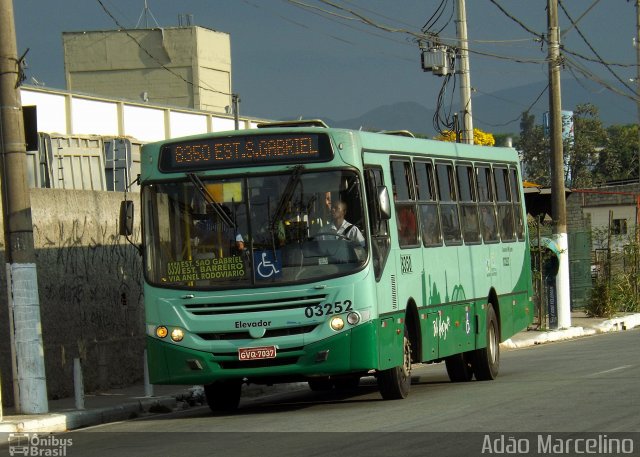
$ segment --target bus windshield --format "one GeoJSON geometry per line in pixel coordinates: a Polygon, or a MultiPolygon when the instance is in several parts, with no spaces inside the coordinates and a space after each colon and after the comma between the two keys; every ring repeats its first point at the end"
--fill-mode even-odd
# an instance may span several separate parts
{"type": "Polygon", "coordinates": [[[193,174],[185,181],[147,184],[142,191],[146,278],[151,284],[186,289],[256,287],[268,285],[313,281],[326,277],[350,273],[362,266],[368,257],[361,186],[358,175],[350,170],[310,171],[297,167],[287,174],[281,174],[213,179],[193,174]]]}

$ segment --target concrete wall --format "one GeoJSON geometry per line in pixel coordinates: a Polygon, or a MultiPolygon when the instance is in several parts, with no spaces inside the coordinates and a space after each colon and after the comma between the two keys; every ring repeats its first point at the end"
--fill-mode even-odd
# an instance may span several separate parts
{"type": "MultiPolygon", "coordinates": [[[[143,294],[141,286],[141,258],[136,249],[118,235],[118,215],[123,193],[54,189],[31,189],[31,199],[42,328],[48,394],[50,399],[73,396],[73,358],[81,357],[85,387],[88,392],[131,384],[143,378],[144,322],[143,294]]],[[[0,295],[0,340],[8,343],[0,346],[0,369],[3,405],[8,406],[13,403],[12,376],[9,337],[6,277],[4,267],[0,273],[2,277],[2,291],[0,295]]],[[[4,259],[4,238],[0,244],[4,259]]],[[[139,229],[133,237],[139,242],[139,229]]],[[[136,214],[136,223],[141,218],[136,214]]]]}
{"type": "Polygon", "coordinates": [[[74,32],[63,32],[63,40],[66,83],[69,90],[133,100],[146,99],[155,104],[184,107],[225,113],[225,107],[231,105],[231,57],[230,38],[228,34],[197,26],[163,28],[74,32]]]}
{"type": "MultiPolygon", "coordinates": [[[[204,111],[170,108],[166,106],[103,98],[89,95],[76,94],[66,91],[29,86],[22,86],[19,91],[23,106],[36,106],[37,131],[43,133],[67,135],[95,135],[125,137],[144,143],[152,141],[159,141],[180,136],[200,134],[234,129],[235,124],[233,116],[204,111]]],[[[255,128],[258,123],[265,120],[257,118],[241,117],[239,121],[239,129],[255,128]]]]}
{"type": "MultiPolygon", "coordinates": [[[[182,109],[155,104],[120,100],[82,94],[76,94],[66,91],[29,86],[22,86],[20,92],[23,106],[36,106],[37,131],[43,133],[69,135],[94,135],[128,137],[134,141],[145,142],[158,141],[181,136],[230,130],[234,129],[234,116],[223,114],[215,114],[209,111],[182,109]]],[[[265,121],[259,118],[239,117],[239,129],[255,128],[257,123],[265,121]]]]}

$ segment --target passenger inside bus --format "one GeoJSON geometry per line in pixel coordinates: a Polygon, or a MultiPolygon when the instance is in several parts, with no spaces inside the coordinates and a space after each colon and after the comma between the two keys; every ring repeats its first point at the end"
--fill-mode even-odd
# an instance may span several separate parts
{"type": "MultiPolygon", "coordinates": [[[[245,247],[243,238],[237,227],[235,229],[226,224],[208,208],[204,214],[194,214],[194,218],[195,222],[194,226],[192,243],[197,247],[201,247],[205,249],[210,249],[220,257],[225,257],[229,255],[239,255],[243,252],[245,247]]],[[[220,207],[230,219],[234,220],[231,211],[225,204],[220,207]]]]}

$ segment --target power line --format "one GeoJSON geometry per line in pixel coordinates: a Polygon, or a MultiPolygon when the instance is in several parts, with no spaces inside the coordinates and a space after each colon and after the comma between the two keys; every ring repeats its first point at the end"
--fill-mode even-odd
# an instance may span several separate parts
{"type": "Polygon", "coordinates": [[[629,84],[620,78],[602,58],[586,38],[580,29],[577,24],[572,18],[564,6],[562,1],[558,0],[559,5],[577,32],[589,48],[598,59],[601,64],[620,82],[629,90],[635,93],[635,89],[629,86],[629,84]]]}
{"type": "Polygon", "coordinates": [[[496,0],[488,0],[492,3],[505,15],[522,27],[526,31],[535,36],[541,40],[545,40],[544,35],[535,31],[527,26],[521,21],[511,14],[506,11],[496,0]]]}
{"type": "MultiPolygon", "coordinates": [[[[597,59],[590,58],[567,48],[563,46],[562,53],[565,54],[564,59],[565,64],[569,62],[579,72],[589,79],[601,85],[607,89],[615,93],[636,101],[636,98],[622,92],[618,90],[603,80],[598,78],[586,69],[580,66],[565,55],[572,55],[587,61],[597,63],[605,66],[611,72],[610,66],[631,67],[635,67],[635,64],[623,64],[604,61],[587,41],[585,37],[580,33],[587,44],[598,57],[597,59]]],[[[539,38],[544,42],[548,44],[548,40],[545,36],[534,31],[525,25],[518,19],[506,11],[502,6],[498,4],[496,0],[488,0],[497,7],[508,17],[530,33],[539,38]]],[[[565,13],[577,31],[578,29],[577,25],[571,18],[563,7],[565,13]]],[[[635,93],[634,89],[631,88],[614,73],[614,76],[628,88],[635,93]]],[[[596,1],[587,11],[595,5],[596,1]]],[[[584,16],[585,12],[581,17],[584,16]]]]}
{"type": "Polygon", "coordinates": [[[356,2],[345,0],[343,0],[345,3],[354,5],[361,9],[361,10],[366,11],[383,18],[388,20],[395,21],[399,23],[407,26],[412,27],[413,25],[395,18],[388,16],[374,10],[370,9],[367,8],[357,4],[356,2]]]}
{"type": "MultiPolygon", "coordinates": [[[[316,15],[328,20],[331,20],[345,27],[383,39],[400,44],[405,44],[405,42],[400,40],[396,40],[392,38],[371,32],[370,30],[364,30],[348,23],[342,22],[338,19],[343,19],[351,21],[357,21],[354,18],[336,14],[325,9],[296,0],[286,0],[290,3],[299,8],[307,10],[312,14],[316,15]]],[[[305,24],[301,24],[285,17],[281,15],[277,14],[278,17],[293,23],[307,29],[311,30],[311,27],[305,24]]],[[[356,44],[346,39],[337,37],[333,35],[322,32],[319,32],[334,39],[355,45],[356,44]]],[[[246,0],[243,0],[248,4],[257,7],[260,7],[246,0]]]]}
{"type": "MultiPolygon", "coordinates": [[[[520,120],[522,116],[521,114],[513,119],[509,121],[502,123],[497,124],[489,123],[479,119],[474,115],[474,120],[476,119],[483,123],[483,124],[488,125],[492,127],[503,127],[511,124],[520,120]]],[[[542,96],[546,93],[549,88],[549,83],[545,87],[531,104],[523,111],[527,113],[535,106],[542,96]]],[[[500,98],[494,96],[491,94],[482,93],[485,95],[492,96],[496,98],[500,98]]]]}
{"type": "Polygon", "coordinates": [[[616,94],[637,102],[639,100],[637,96],[630,95],[621,91],[604,80],[598,77],[577,62],[570,58],[566,56],[564,63],[574,69],[588,79],[593,81],[602,86],[606,89],[616,94]]]}

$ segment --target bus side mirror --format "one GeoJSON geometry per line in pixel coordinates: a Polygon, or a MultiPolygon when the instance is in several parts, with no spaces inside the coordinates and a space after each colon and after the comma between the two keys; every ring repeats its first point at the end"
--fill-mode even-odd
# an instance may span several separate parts
{"type": "Polygon", "coordinates": [[[120,206],[119,223],[119,234],[122,236],[131,236],[133,233],[134,205],[133,201],[127,200],[122,201],[120,206]]]}
{"type": "Polygon", "coordinates": [[[390,220],[391,216],[390,202],[388,190],[386,186],[381,186],[377,188],[378,205],[380,218],[384,220],[390,220]]]}

